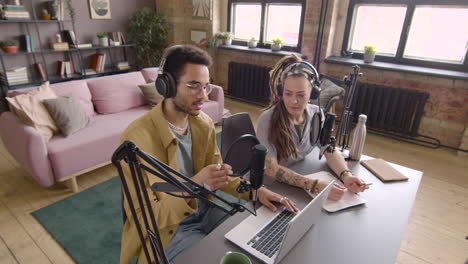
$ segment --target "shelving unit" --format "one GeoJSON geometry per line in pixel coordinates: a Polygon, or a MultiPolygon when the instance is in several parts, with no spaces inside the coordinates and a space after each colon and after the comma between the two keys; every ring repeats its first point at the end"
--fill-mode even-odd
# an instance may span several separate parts
{"type": "MultiPolygon", "coordinates": [[[[0,60],[1,66],[0,70],[5,73],[9,67],[9,63],[6,61],[16,56],[28,56],[28,62],[32,56],[33,63],[27,64],[28,68],[37,63],[42,63],[46,77],[45,80],[35,74],[29,74],[29,82],[21,84],[11,85],[7,81],[0,83],[1,87],[2,99],[8,90],[24,88],[30,86],[35,86],[39,85],[45,81],[50,81],[51,83],[62,82],[72,80],[97,77],[98,76],[114,74],[127,72],[131,70],[119,70],[112,68],[106,68],[104,71],[93,74],[84,74],[84,70],[88,68],[85,62],[85,53],[91,51],[99,51],[106,54],[108,60],[106,64],[114,66],[114,59],[111,50],[122,49],[124,60],[128,61],[127,51],[133,47],[133,44],[125,44],[117,46],[95,46],[87,48],[70,48],[67,50],[55,50],[45,47],[47,43],[43,42],[43,38],[53,36],[41,34],[41,25],[46,24],[56,24],[58,28],[58,32],[62,33],[65,29],[64,23],[72,21],[68,20],[41,20],[36,18],[36,8],[33,1],[30,12],[33,19],[0,20],[0,31],[3,24],[13,24],[26,25],[22,32],[32,36],[31,32],[34,31],[37,38],[33,42],[37,41],[36,50],[31,52],[21,51],[14,53],[5,53],[0,50],[0,60]],[[55,63],[45,59],[51,54],[64,54],[64,57],[72,63],[75,73],[70,76],[61,76],[56,74],[46,66],[55,63]]],[[[31,69],[30,73],[36,72],[31,69]]]]}

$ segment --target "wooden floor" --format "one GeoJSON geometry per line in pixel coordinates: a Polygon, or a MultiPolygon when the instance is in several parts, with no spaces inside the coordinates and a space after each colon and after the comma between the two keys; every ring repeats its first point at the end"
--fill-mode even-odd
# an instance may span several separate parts
{"type": "MultiPolygon", "coordinates": [[[[460,158],[454,152],[443,149],[434,150],[373,135],[368,135],[364,152],[368,155],[385,159],[392,162],[423,171],[424,174],[396,263],[404,264],[435,263],[465,263],[468,258],[468,242],[465,238],[468,234],[468,158],[460,158]]],[[[65,186],[60,185],[45,189],[33,182],[8,153],[0,141],[0,263],[50,263],[65,264],[74,262],[61,247],[35,219],[30,213],[73,194],[65,186]]],[[[78,183],[82,190],[95,185],[117,175],[113,167],[109,165],[78,177],[78,183]]],[[[227,99],[226,106],[232,113],[241,112],[249,112],[255,123],[262,108],[227,99]]]]}

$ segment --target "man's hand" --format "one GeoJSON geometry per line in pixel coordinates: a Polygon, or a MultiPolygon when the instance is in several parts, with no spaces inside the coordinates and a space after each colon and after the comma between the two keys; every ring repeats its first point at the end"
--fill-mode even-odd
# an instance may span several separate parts
{"type": "Polygon", "coordinates": [[[344,184],[350,191],[355,193],[359,192],[363,192],[365,190],[369,188],[369,187],[364,181],[348,172],[349,173],[345,173],[342,178],[344,184]]]}
{"type": "Polygon", "coordinates": [[[258,189],[258,197],[260,202],[274,212],[276,212],[277,208],[272,202],[275,202],[279,203],[283,205],[289,210],[293,212],[298,212],[299,210],[296,206],[296,204],[290,200],[288,198],[276,193],[271,191],[264,187],[262,187],[258,189]]]}
{"type": "Polygon", "coordinates": [[[206,184],[210,186],[211,190],[216,190],[220,188],[224,187],[229,183],[229,179],[228,175],[233,174],[232,167],[227,164],[213,164],[207,166],[194,176],[191,178],[196,182],[201,185],[206,184]]]}

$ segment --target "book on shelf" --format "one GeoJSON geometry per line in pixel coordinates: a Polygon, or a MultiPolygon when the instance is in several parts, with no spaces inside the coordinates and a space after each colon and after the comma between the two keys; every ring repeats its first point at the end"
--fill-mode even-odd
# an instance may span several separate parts
{"type": "Polygon", "coordinates": [[[20,35],[20,46],[23,51],[30,52],[34,52],[34,47],[32,39],[32,36],[28,34],[22,34],[24,35],[20,35]]]}
{"type": "Polygon", "coordinates": [[[54,43],[50,43],[50,48],[54,50],[68,50],[69,48],[68,42],[52,42],[54,43]]]}
{"type": "Polygon", "coordinates": [[[94,70],[97,73],[103,72],[106,58],[106,54],[95,54],[91,56],[91,63],[90,68],[94,70]]]}
{"type": "Polygon", "coordinates": [[[44,70],[43,65],[40,63],[35,63],[34,66],[37,72],[37,74],[40,78],[40,79],[44,81],[45,80],[47,79],[46,74],[44,70]]]}
{"type": "Polygon", "coordinates": [[[10,5],[6,5],[7,9],[2,12],[1,11],[2,19],[4,19],[8,20],[13,19],[31,19],[31,17],[29,11],[26,10],[24,6],[18,6],[10,5]]]}
{"type": "Polygon", "coordinates": [[[82,72],[82,75],[91,75],[96,74],[96,71],[92,69],[88,68],[86,70],[85,68],[82,72]]]}
{"type": "Polygon", "coordinates": [[[75,36],[74,31],[70,30],[64,30],[63,33],[64,39],[70,46],[75,45],[79,44],[78,43],[75,36]]]}
{"type": "Polygon", "coordinates": [[[123,62],[118,62],[115,67],[116,67],[117,70],[129,70],[131,68],[128,62],[129,61],[125,61],[123,62]]]}
{"type": "Polygon", "coordinates": [[[72,62],[69,60],[65,60],[63,61],[58,61],[57,71],[57,75],[61,76],[62,77],[72,77],[74,73],[74,68],[72,62]]]}
{"type": "Polygon", "coordinates": [[[89,48],[93,47],[92,43],[79,43],[81,44],[70,45],[71,48],[75,48],[79,49],[84,48],[89,48]]]}
{"type": "Polygon", "coordinates": [[[119,42],[121,44],[125,44],[125,40],[123,36],[122,32],[109,32],[110,39],[115,42],[119,42]]]}
{"type": "Polygon", "coordinates": [[[16,85],[28,83],[31,81],[29,79],[27,67],[13,67],[15,68],[7,69],[6,72],[1,72],[0,75],[0,79],[3,83],[11,85],[16,85]]]}

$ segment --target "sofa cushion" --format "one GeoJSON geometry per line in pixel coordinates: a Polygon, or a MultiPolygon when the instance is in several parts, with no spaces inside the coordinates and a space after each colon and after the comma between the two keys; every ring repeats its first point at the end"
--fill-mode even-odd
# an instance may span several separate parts
{"type": "Polygon", "coordinates": [[[78,100],[71,96],[64,96],[56,98],[43,100],[43,103],[54,120],[61,133],[66,137],[76,132],[81,129],[86,127],[90,122],[90,117],[87,115],[82,106],[78,101],[78,100]]]}
{"type": "Polygon", "coordinates": [[[146,82],[147,83],[153,82],[157,79],[159,67],[148,67],[150,68],[145,68],[141,70],[142,75],[143,75],[146,82]]]}
{"type": "Polygon", "coordinates": [[[54,90],[58,96],[71,96],[78,100],[81,104],[87,115],[90,116],[95,115],[94,106],[93,106],[91,93],[85,80],[77,80],[73,81],[52,84],[51,86],[54,90]]]}
{"type": "Polygon", "coordinates": [[[153,107],[155,106],[165,98],[157,91],[155,84],[155,82],[151,82],[153,83],[141,84],[143,85],[138,85],[144,95],[145,101],[147,104],[153,107]]]}
{"type": "Polygon", "coordinates": [[[106,115],[96,115],[92,117],[91,125],[77,132],[70,137],[65,137],[61,135],[54,136],[50,141],[47,146],[50,162],[57,180],[81,171],[86,168],[90,168],[110,160],[113,153],[119,145],[120,136],[129,124],[137,118],[150,110],[148,105],[117,113],[106,115]]]}
{"type": "Polygon", "coordinates": [[[143,94],[137,86],[145,83],[143,76],[140,72],[131,72],[129,73],[121,74],[92,79],[88,79],[87,81],[89,89],[92,95],[92,100],[98,113],[105,114],[120,112],[132,108],[140,106],[144,104],[144,99],[143,94]]]}
{"type": "MultiPolygon", "coordinates": [[[[82,104],[85,111],[89,116],[94,115],[95,113],[93,104],[91,100],[91,94],[88,88],[86,81],[82,80],[73,81],[51,84],[49,85],[55,92],[57,96],[72,96],[79,100],[80,103],[82,104]]],[[[38,87],[30,87],[32,88],[27,88],[11,90],[7,91],[7,97],[13,97],[18,95],[27,93],[38,87]]]]}
{"type": "Polygon", "coordinates": [[[8,97],[6,98],[12,110],[24,124],[36,128],[47,143],[53,135],[53,134],[58,132],[58,128],[42,102],[43,100],[55,98],[57,97],[54,91],[50,87],[48,81],[42,85],[36,88],[32,89],[27,93],[18,95],[13,97],[8,97]]]}

